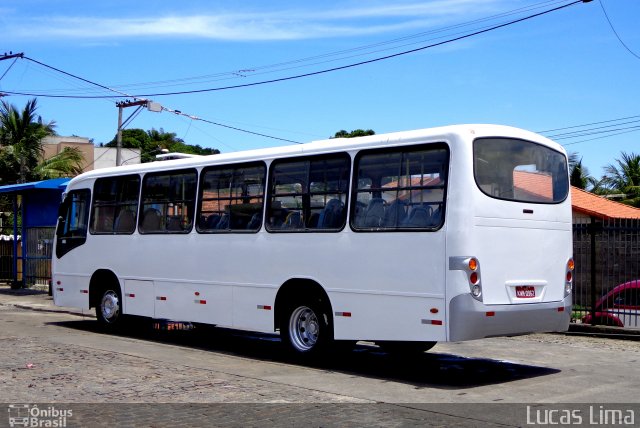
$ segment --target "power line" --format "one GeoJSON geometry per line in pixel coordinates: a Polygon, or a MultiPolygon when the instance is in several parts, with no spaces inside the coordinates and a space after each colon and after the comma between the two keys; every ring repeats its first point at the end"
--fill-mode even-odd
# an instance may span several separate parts
{"type": "MultiPolygon", "coordinates": [[[[26,56],[24,58],[37,64],[67,76],[80,80],[84,82],[122,95],[128,98],[133,98],[142,101],[147,101],[146,99],[124,93],[101,84],[79,76],[48,65],[26,56]]],[[[297,144],[302,144],[302,143],[295,141],[260,133],[255,132],[236,127],[231,126],[184,114],[177,110],[173,110],[163,106],[163,110],[188,117],[192,119],[201,121],[222,127],[267,138],[274,139],[297,144]]],[[[139,109],[126,121],[129,122],[139,113],[139,109]]],[[[102,98],[120,98],[115,96],[109,97],[99,97],[102,98]]]]}
{"type": "Polygon", "coordinates": [[[610,137],[618,135],[626,134],[640,131],[640,127],[636,127],[635,129],[609,134],[610,135],[601,136],[589,139],[577,141],[569,143],[562,144],[562,146],[566,146],[573,145],[586,142],[610,137]]]}
{"type": "Polygon", "coordinates": [[[618,33],[615,29],[604,7],[602,0],[599,1],[599,2],[603,12],[610,27],[617,38],[624,48],[631,54],[638,59],[640,59],[640,56],[631,50],[624,42],[621,38],[618,33]]]}
{"type": "MultiPolygon", "coordinates": [[[[104,89],[121,95],[119,97],[113,96],[105,96],[99,98],[119,98],[123,97],[140,99],[137,97],[117,90],[87,79],[81,77],[49,65],[43,63],[32,58],[25,56],[24,58],[28,60],[44,67],[65,75],[104,89]]],[[[35,96],[40,96],[38,95],[32,95],[35,96]]]]}
{"type": "Polygon", "coordinates": [[[566,139],[580,137],[587,135],[590,135],[615,131],[621,129],[627,129],[625,128],[619,128],[619,126],[632,124],[640,122],[640,119],[624,122],[619,122],[615,124],[611,125],[590,128],[582,129],[581,130],[564,133],[549,135],[546,136],[549,138],[558,140],[561,139],[566,139]],[[608,128],[612,128],[616,126],[616,129],[606,129],[608,128]]]}
{"type": "MultiPolygon", "coordinates": [[[[520,18],[479,30],[460,36],[412,49],[363,61],[317,71],[279,78],[249,83],[221,87],[192,90],[168,92],[131,95],[126,96],[138,98],[153,97],[202,93],[233,89],[243,88],[293,80],[308,77],[319,75],[360,66],[398,57],[469,38],[541,16],[547,14],[590,0],[576,0],[572,2],[520,18]]],[[[115,96],[101,96],[61,95],[41,94],[12,91],[5,91],[6,93],[14,95],[36,96],[54,98],[94,99],[101,98],[119,98],[115,96]]],[[[121,93],[105,86],[98,85],[114,92],[121,93]]]]}
{"type": "Polygon", "coordinates": [[[536,131],[537,133],[544,134],[552,132],[564,130],[577,128],[595,125],[614,122],[618,121],[631,119],[640,118],[640,115],[633,115],[635,116],[630,116],[616,119],[612,119],[603,121],[593,122],[585,124],[577,125],[572,126],[541,131],[536,131]]]}
{"type": "Polygon", "coordinates": [[[567,140],[597,135],[597,137],[575,141],[568,143],[562,143],[563,147],[596,140],[640,131],[640,125],[635,125],[640,122],[640,115],[634,115],[619,118],[587,123],[583,124],[551,129],[543,131],[537,131],[537,133],[545,135],[549,138],[556,140],[567,140]],[[554,134],[554,132],[568,130],[575,130],[573,131],[554,134]],[[608,124],[603,126],[594,126],[606,124],[608,124]],[[625,125],[632,125],[634,126],[623,126],[625,125]]]}
{"type": "Polygon", "coordinates": [[[265,134],[255,132],[223,124],[205,119],[192,115],[186,114],[179,110],[174,110],[166,107],[162,107],[163,110],[173,113],[180,116],[186,117],[192,120],[200,121],[222,127],[246,133],[259,136],[291,143],[298,144],[303,144],[303,143],[293,140],[286,139],[265,134]]]}
{"type": "Polygon", "coordinates": [[[120,88],[128,88],[145,86],[149,87],[158,86],[163,87],[197,83],[187,83],[199,80],[203,82],[236,79],[304,67],[326,63],[385,51],[440,38],[414,41],[426,36],[446,32],[450,30],[467,27],[476,24],[490,21],[538,9],[555,4],[563,3],[567,0],[548,0],[542,2],[494,15],[458,24],[452,25],[376,43],[351,48],[273,64],[260,66],[250,66],[235,70],[206,75],[160,81],[135,83],[122,85],[114,85],[120,88]],[[306,64],[311,61],[316,61],[310,64],[306,64]],[[399,44],[407,41],[411,42],[399,44]],[[385,47],[381,49],[374,48],[385,47]],[[396,45],[391,47],[385,46],[396,45]]]}

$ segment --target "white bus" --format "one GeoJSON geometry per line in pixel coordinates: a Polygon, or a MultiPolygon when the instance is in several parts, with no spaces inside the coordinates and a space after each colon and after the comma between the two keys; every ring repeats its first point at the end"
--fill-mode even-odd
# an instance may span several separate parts
{"type": "Polygon", "coordinates": [[[495,336],[566,330],[570,319],[573,272],[571,209],[566,153],[561,146],[539,135],[515,128],[491,125],[462,125],[345,139],[333,139],[297,145],[90,171],[70,180],[60,211],[53,260],[53,288],[55,305],[95,309],[98,321],[109,329],[120,325],[126,315],[208,324],[228,328],[269,333],[280,332],[283,342],[300,355],[316,354],[335,341],[372,341],[390,348],[426,350],[439,341],[458,341],[495,336]]]}

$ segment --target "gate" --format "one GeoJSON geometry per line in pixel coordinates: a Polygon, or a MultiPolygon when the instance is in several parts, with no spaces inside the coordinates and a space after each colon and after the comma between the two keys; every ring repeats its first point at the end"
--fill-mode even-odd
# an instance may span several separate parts
{"type": "Polygon", "coordinates": [[[573,224],[574,259],[576,264],[573,300],[574,307],[572,321],[592,324],[636,328],[640,328],[640,219],[611,219],[603,220],[592,218],[573,224]]]}
{"type": "Polygon", "coordinates": [[[0,282],[9,282],[13,281],[13,240],[8,240],[0,239],[0,282]]]}
{"type": "Polygon", "coordinates": [[[51,275],[51,268],[52,250],[55,228],[53,227],[33,227],[26,229],[26,241],[25,246],[26,252],[23,260],[24,266],[25,286],[40,285],[48,285],[51,275]]]}

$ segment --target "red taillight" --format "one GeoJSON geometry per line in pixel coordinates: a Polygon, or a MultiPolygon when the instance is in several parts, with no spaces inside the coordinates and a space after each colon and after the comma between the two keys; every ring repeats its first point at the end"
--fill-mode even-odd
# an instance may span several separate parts
{"type": "Polygon", "coordinates": [[[566,281],[568,282],[572,282],[573,278],[573,275],[571,271],[567,271],[566,276],[566,281]]]}
{"type": "Polygon", "coordinates": [[[470,283],[474,285],[478,283],[478,278],[479,280],[478,273],[476,272],[472,272],[469,277],[469,279],[470,283]]]}

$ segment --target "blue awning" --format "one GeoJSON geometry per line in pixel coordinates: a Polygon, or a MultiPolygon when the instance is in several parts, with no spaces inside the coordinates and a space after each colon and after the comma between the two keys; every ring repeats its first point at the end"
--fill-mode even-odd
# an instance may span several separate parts
{"type": "Polygon", "coordinates": [[[46,180],[41,181],[9,185],[4,186],[0,186],[0,193],[19,193],[30,190],[39,189],[47,189],[63,191],[65,190],[67,185],[71,179],[69,178],[58,178],[54,179],[46,180]]]}

